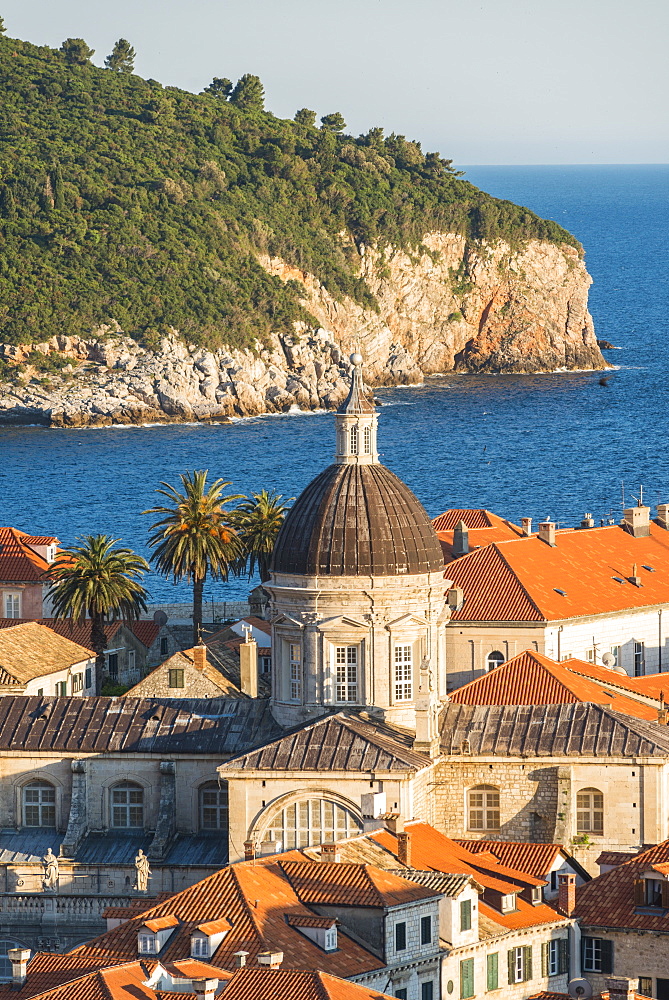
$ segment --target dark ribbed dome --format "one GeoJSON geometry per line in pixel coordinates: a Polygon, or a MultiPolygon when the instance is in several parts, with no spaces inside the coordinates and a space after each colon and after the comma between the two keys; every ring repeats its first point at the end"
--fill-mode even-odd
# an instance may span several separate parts
{"type": "Polygon", "coordinates": [[[309,575],[368,576],[388,576],[423,573],[443,570],[444,563],[440,543],[426,512],[411,490],[389,470],[380,464],[332,464],[307,486],[288,514],[279,534],[273,553],[272,570],[279,573],[309,575]]]}

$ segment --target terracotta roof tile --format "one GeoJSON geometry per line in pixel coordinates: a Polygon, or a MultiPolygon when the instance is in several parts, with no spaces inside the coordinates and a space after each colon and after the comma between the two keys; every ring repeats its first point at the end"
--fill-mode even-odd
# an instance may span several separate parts
{"type": "Polygon", "coordinates": [[[337,862],[282,862],[280,866],[300,900],[308,905],[318,905],[376,907],[387,907],[434,897],[435,891],[416,884],[370,865],[352,864],[337,862]]]}
{"type": "Polygon", "coordinates": [[[436,518],[432,522],[439,538],[446,563],[450,563],[455,557],[453,547],[454,528],[462,521],[467,525],[469,550],[483,547],[492,543],[524,536],[521,528],[487,510],[451,509],[436,518]]]}
{"type": "Polygon", "coordinates": [[[0,628],[0,669],[8,679],[2,683],[24,684],[33,679],[67,669],[74,664],[86,661],[95,656],[94,651],[64,637],[37,622],[27,621],[8,628],[0,628]]]}
{"type": "Polygon", "coordinates": [[[36,582],[42,580],[49,567],[45,559],[29,547],[31,542],[36,545],[45,544],[57,544],[58,539],[45,536],[31,536],[15,528],[4,526],[0,528],[0,582],[36,582]]]}
{"type": "MultiPolygon", "coordinates": [[[[461,609],[453,613],[451,621],[542,621],[545,617],[530,596],[526,588],[511,568],[497,545],[493,544],[484,548],[478,549],[449,564],[445,575],[463,590],[465,601],[461,609]]],[[[519,540],[516,544],[524,544],[524,540],[519,540]]]]}
{"type": "Polygon", "coordinates": [[[536,879],[546,880],[555,861],[560,855],[562,849],[560,844],[551,844],[481,840],[477,841],[467,840],[458,840],[454,842],[474,854],[490,853],[504,866],[533,875],[536,879]]]}
{"type": "Polygon", "coordinates": [[[617,866],[626,862],[637,856],[638,852],[627,852],[603,851],[597,858],[595,863],[598,865],[609,865],[613,867],[617,866]]]}
{"type": "Polygon", "coordinates": [[[583,927],[608,927],[665,931],[667,921],[661,908],[655,916],[650,907],[636,908],[635,903],[635,881],[654,865],[669,862],[669,840],[659,844],[577,888],[575,915],[581,918],[583,927]]]}
{"type": "Polygon", "coordinates": [[[288,1000],[385,1000],[388,995],[377,991],[367,986],[353,983],[334,977],[324,972],[311,972],[247,968],[238,971],[225,989],[225,1000],[288,1000]]]}
{"type": "MultiPolygon", "coordinates": [[[[60,635],[88,648],[92,648],[92,623],[90,619],[81,620],[69,618],[61,619],[43,618],[36,621],[60,635]]],[[[156,638],[159,630],[158,626],[153,621],[140,621],[124,622],[120,621],[103,623],[103,628],[108,645],[119,630],[123,625],[133,632],[140,642],[148,648],[156,638]]],[[[33,619],[0,619],[0,629],[14,626],[33,619]]]]}
{"type": "Polygon", "coordinates": [[[148,919],[142,922],[142,926],[146,927],[153,932],[157,932],[164,929],[178,926],[179,922],[177,917],[172,914],[150,919],[148,919]]]}

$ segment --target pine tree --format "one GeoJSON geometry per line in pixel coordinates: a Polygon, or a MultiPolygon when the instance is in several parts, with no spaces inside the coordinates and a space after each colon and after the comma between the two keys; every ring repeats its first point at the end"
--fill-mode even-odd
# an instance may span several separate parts
{"type": "Polygon", "coordinates": [[[306,108],[298,110],[295,114],[294,121],[303,126],[315,128],[316,118],[316,112],[306,108]]]}
{"type": "Polygon", "coordinates": [[[346,127],[346,123],[343,117],[339,112],[336,112],[323,116],[320,120],[323,129],[335,133],[341,133],[346,127]]]}
{"type": "Polygon", "coordinates": [[[111,53],[105,60],[105,64],[106,68],[120,73],[131,74],[134,69],[134,62],[136,55],[135,50],[126,39],[120,38],[115,44],[111,53]]]}
{"type": "Polygon", "coordinates": [[[264,88],[259,77],[252,74],[244,74],[238,81],[233,90],[230,96],[230,102],[241,110],[249,111],[256,110],[263,111],[264,103],[264,88]]]}
{"type": "Polygon", "coordinates": [[[80,38],[68,38],[62,44],[60,50],[67,62],[72,65],[86,65],[93,55],[95,51],[88,46],[84,39],[80,38]]]}
{"type": "Polygon", "coordinates": [[[0,36],[6,33],[6,28],[4,24],[4,20],[1,15],[0,18],[0,36]]]}
{"type": "Polygon", "coordinates": [[[213,78],[212,83],[204,89],[203,93],[209,94],[215,97],[225,99],[229,97],[233,89],[233,83],[227,78],[213,78]]]}

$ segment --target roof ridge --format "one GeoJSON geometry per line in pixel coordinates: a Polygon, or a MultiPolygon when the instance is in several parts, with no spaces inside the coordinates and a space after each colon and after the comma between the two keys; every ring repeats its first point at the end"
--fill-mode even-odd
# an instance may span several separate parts
{"type": "MultiPolygon", "coordinates": [[[[502,560],[509,571],[536,612],[541,616],[541,620],[546,621],[546,617],[543,611],[537,604],[509,562],[499,550],[498,546],[505,542],[494,542],[489,548],[494,549],[502,560]]],[[[514,542],[521,539],[510,539],[506,541],[514,542]]]]}
{"type": "MultiPolygon", "coordinates": [[[[245,911],[255,931],[260,943],[265,947],[266,943],[264,935],[261,931],[256,917],[243,889],[238,875],[235,866],[229,866],[227,870],[230,872],[241,900],[243,910],[245,911]]],[[[298,898],[290,882],[281,871],[281,878],[285,879],[296,897],[298,898]]],[[[257,866],[264,871],[272,870],[273,864],[266,866],[257,866]]]]}

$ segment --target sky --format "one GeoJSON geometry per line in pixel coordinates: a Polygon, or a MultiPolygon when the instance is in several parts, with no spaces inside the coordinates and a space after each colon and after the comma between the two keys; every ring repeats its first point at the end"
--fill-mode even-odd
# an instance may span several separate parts
{"type": "Polygon", "coordinates": [[[306,106],[322,114],[341,111],[353,136],[378,125],[420,141],[425,151],[435,150],[461,164],[669,163],[668,75],[669,4],[664,0],[389,0],[119,0],[2,0],[0,7],[8,35],[56,47],[67,37],[82,37],[96,50],[93,61],[100,66],[119,36],[129,39],[137,51],[136,73],[198,93],[216,76],[234,80],[246,72],[258,74],[265,85],[267,109],[283,118],[306,106]]]}

